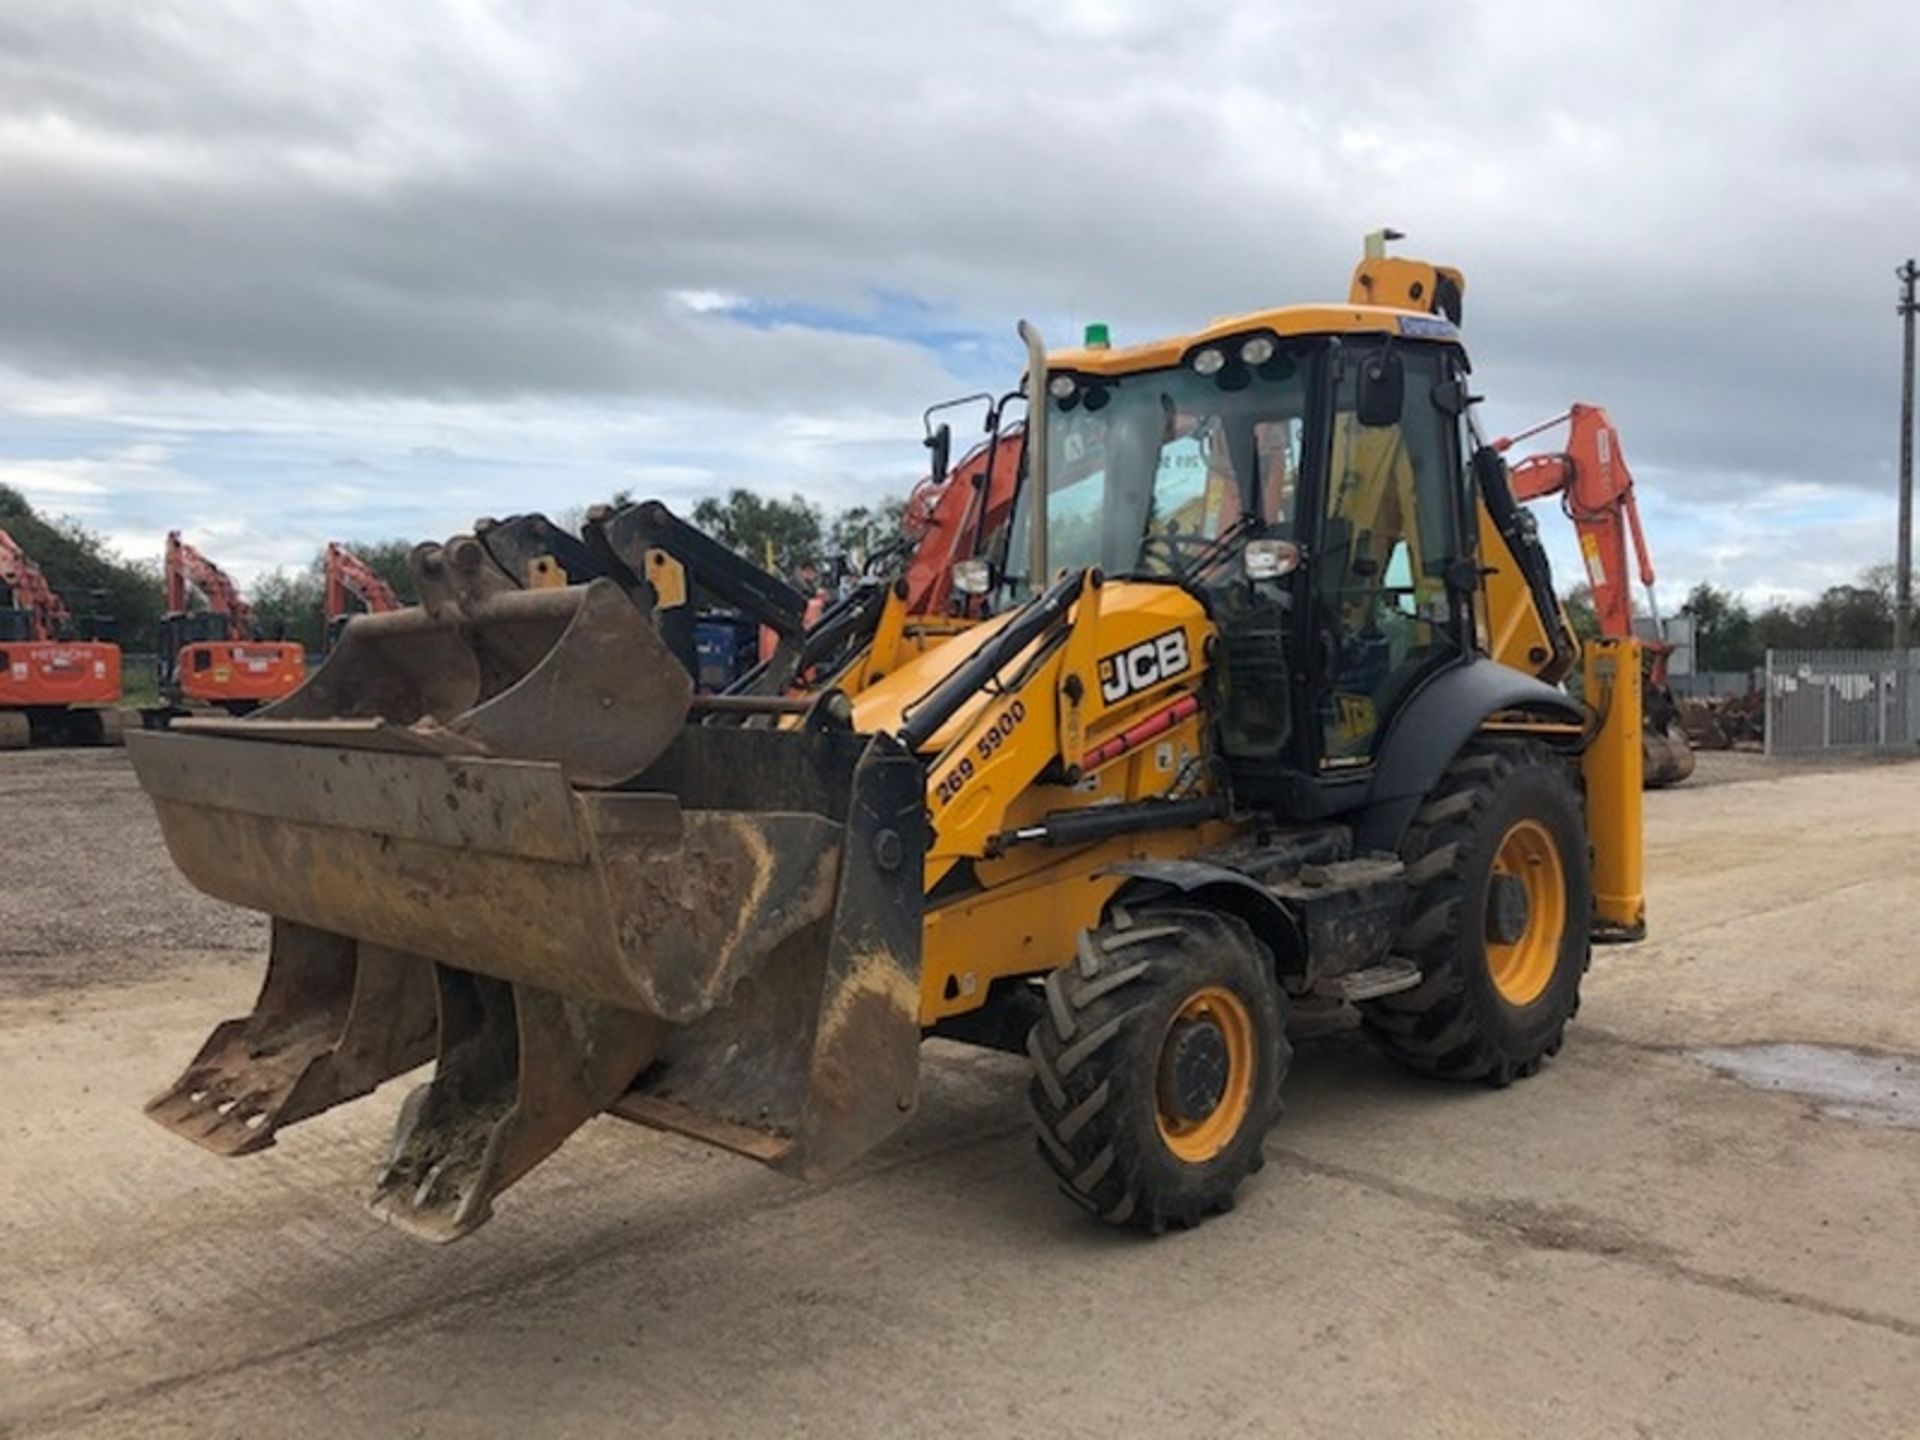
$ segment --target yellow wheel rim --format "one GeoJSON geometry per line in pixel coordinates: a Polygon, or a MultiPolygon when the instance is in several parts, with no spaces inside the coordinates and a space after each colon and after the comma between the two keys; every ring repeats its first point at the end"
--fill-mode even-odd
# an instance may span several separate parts
{"type": "Polygon", "coordinates": [[[1565,874],[1559,850],[1550,832],[1538,820],[1524,819],[1509,828],[1497,848],[1489,883],[1489,906],[1501,876],[1518,882],[1526,903],[1525,923],[1517,938],[1505,943],[1489,937],[1486,943],[1487,964],[1497,992],[1508,1003],[1520,1007],[1534,1002],[1546,990],[1556,970],[1567,923],[1567,899],[1565,874]]]}
{"type": "Polygon", "coordinates": [[[1163,1142],[1176,1158],[1190,1164],[1206,1163],[1220,1154],[1240,1131],[1251,1108],[1257,1065],[1254,1019],[1244,999],[1225,987],[1211,986],[1193,992],[1172,1018],[1162,1042],[1157,1093],[1157,1123],[1163,1142]]]}

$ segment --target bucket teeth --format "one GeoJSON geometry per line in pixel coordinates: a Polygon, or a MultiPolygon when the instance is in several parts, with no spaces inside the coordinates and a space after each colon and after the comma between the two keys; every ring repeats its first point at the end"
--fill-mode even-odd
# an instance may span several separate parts
{"type": "Polygon", "coordinates": [[[613,1102],[652,1061],[668,1028],[665,1022],[642,1014],[439,966],[440,1052],[433,1081],[410,1094],[398,1119],[390,1158],[376,1182],[370,1206],[381,1218],[421,1238],[445,1243],[469,1233],[490,1217],[493,1198],[558,1148],[569,1135],[613,1102]]]}
{"type": "Polygon", "coordinates": [[[283,919],[275,919],[266,979],[251,1015],[219,1024],[177,1082],[148,1103],[145,1112],[164,1127],[221,1155],[242,1155],[273,1145],[277,1130],[372,1090],[381,1082],[432,1058],[435,1017],[430,963],[283,919]]]}

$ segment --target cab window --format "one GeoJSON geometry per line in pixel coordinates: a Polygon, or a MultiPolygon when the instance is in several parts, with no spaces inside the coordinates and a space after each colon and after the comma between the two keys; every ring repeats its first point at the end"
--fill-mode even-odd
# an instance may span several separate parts
{"type": "Polygon", "coordinates": [[[1336,392],[1327,495],[1316,575],[1316,620],[1328,666],[1317,702],[1323,767],[1366,763],[1398,702],[1432,669],[1457,654],[1459,623],[1445,577],[1462,550],[1456,430],[1452,419],[1432,402],[1434,388],[1442,376],[1443,357],[1436,352],[1403,346],[1398,353],[1405,368],[1405,402],[1397,424],[1363,426],[1357,412],[1358,365],[1347,363],[1336,392]]]}

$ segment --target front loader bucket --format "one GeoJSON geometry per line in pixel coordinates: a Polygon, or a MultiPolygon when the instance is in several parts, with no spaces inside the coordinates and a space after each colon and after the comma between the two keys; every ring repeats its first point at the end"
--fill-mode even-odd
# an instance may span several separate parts
{"type": "MultiPolygon", "coordinates": [[[[383,1217],[432,1239],[454,1239],[485,1220],[495,1196],[602,1109],[700,1136],[802,1174],[824,1173],[860,1154],[905,1122],[916,1100],[924,770],[891,739],[843,732],[680,726],[654,759],[614,789],[582,779],[619,771],[640,748],[626,732],[607,742],[625,757],[609,765],[599,737],[621,729],[594,713],[583,736],[557,708],[518,759],[495,731],[469,722],[550,666],[552,655],[472,711],[401,724],[382,716],[253,719],[131,737],[130,754],[177,865],[204,892],[276,917],[276,960],[285,962],[295,936],[333,955],[330,986],[270,979],[253,1018],[221,1030],[153,1113],[176,1130],[208,1129],[230,1154],[258,1147],[208,1121],[206,1108],[266,1134],[424,1059],[414,1044],[362,1045],[354,1016],[418,1006],[420,998],[366,1000],[375,976],[434,995],[436,1076],[408,1102],[374,1202],[383,1217]],[[298,1056],[329,1065],[373,1050],[342,1082],[286,1080],[298,1056]]],[[[544,694],[620,696],[630,677],[561,664],[544,694]]]]}

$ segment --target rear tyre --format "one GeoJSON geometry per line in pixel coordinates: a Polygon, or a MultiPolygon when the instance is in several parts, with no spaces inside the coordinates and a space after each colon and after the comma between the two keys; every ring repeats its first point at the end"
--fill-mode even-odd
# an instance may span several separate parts
{"type": "Polygon", "coordinates": [[[19,711],[0,711],[0,751],[29,748],[32,740],[31,722],[27,714],[19,711]]]}
{"type": "Polygon", "coordinates": [[[1565,1027],[1578,1009],[1580,984],[1589,959],[1592,900],[1589,853],[1581,802],[1564,760],[1539,745],[1499,743],[1471,747],[1458,757],[1418,813],[1402,849],[1410,888],[1397,950],[1417,964],[1424,979],[1415,988],[1360,1005],[1363,1021],[1375,1040],[1393,1057],[1423,1074],[1502,1085],[1532,1075],[1562,1044],[1565,1027]]]}
{"type": "Polygon", "coordinates": [[[1107,922],[1081,935],[1075,962],[1046,977],[1047,1013],[1028,1034],[1033,1069],[1030,1096],[1040,1152],[1068,1195],[1105,1221],[1159,1233],[1170,1226],[1185,1228],[1230,1207],[1240,1182],[1263,1165],[1262,1143],[1280,1111],[1279,1090],[1291,1057],[1272,957],[1241,920],[1205,909],[1159,908],[1132,913],[1117,906],[1107,922]]]}

